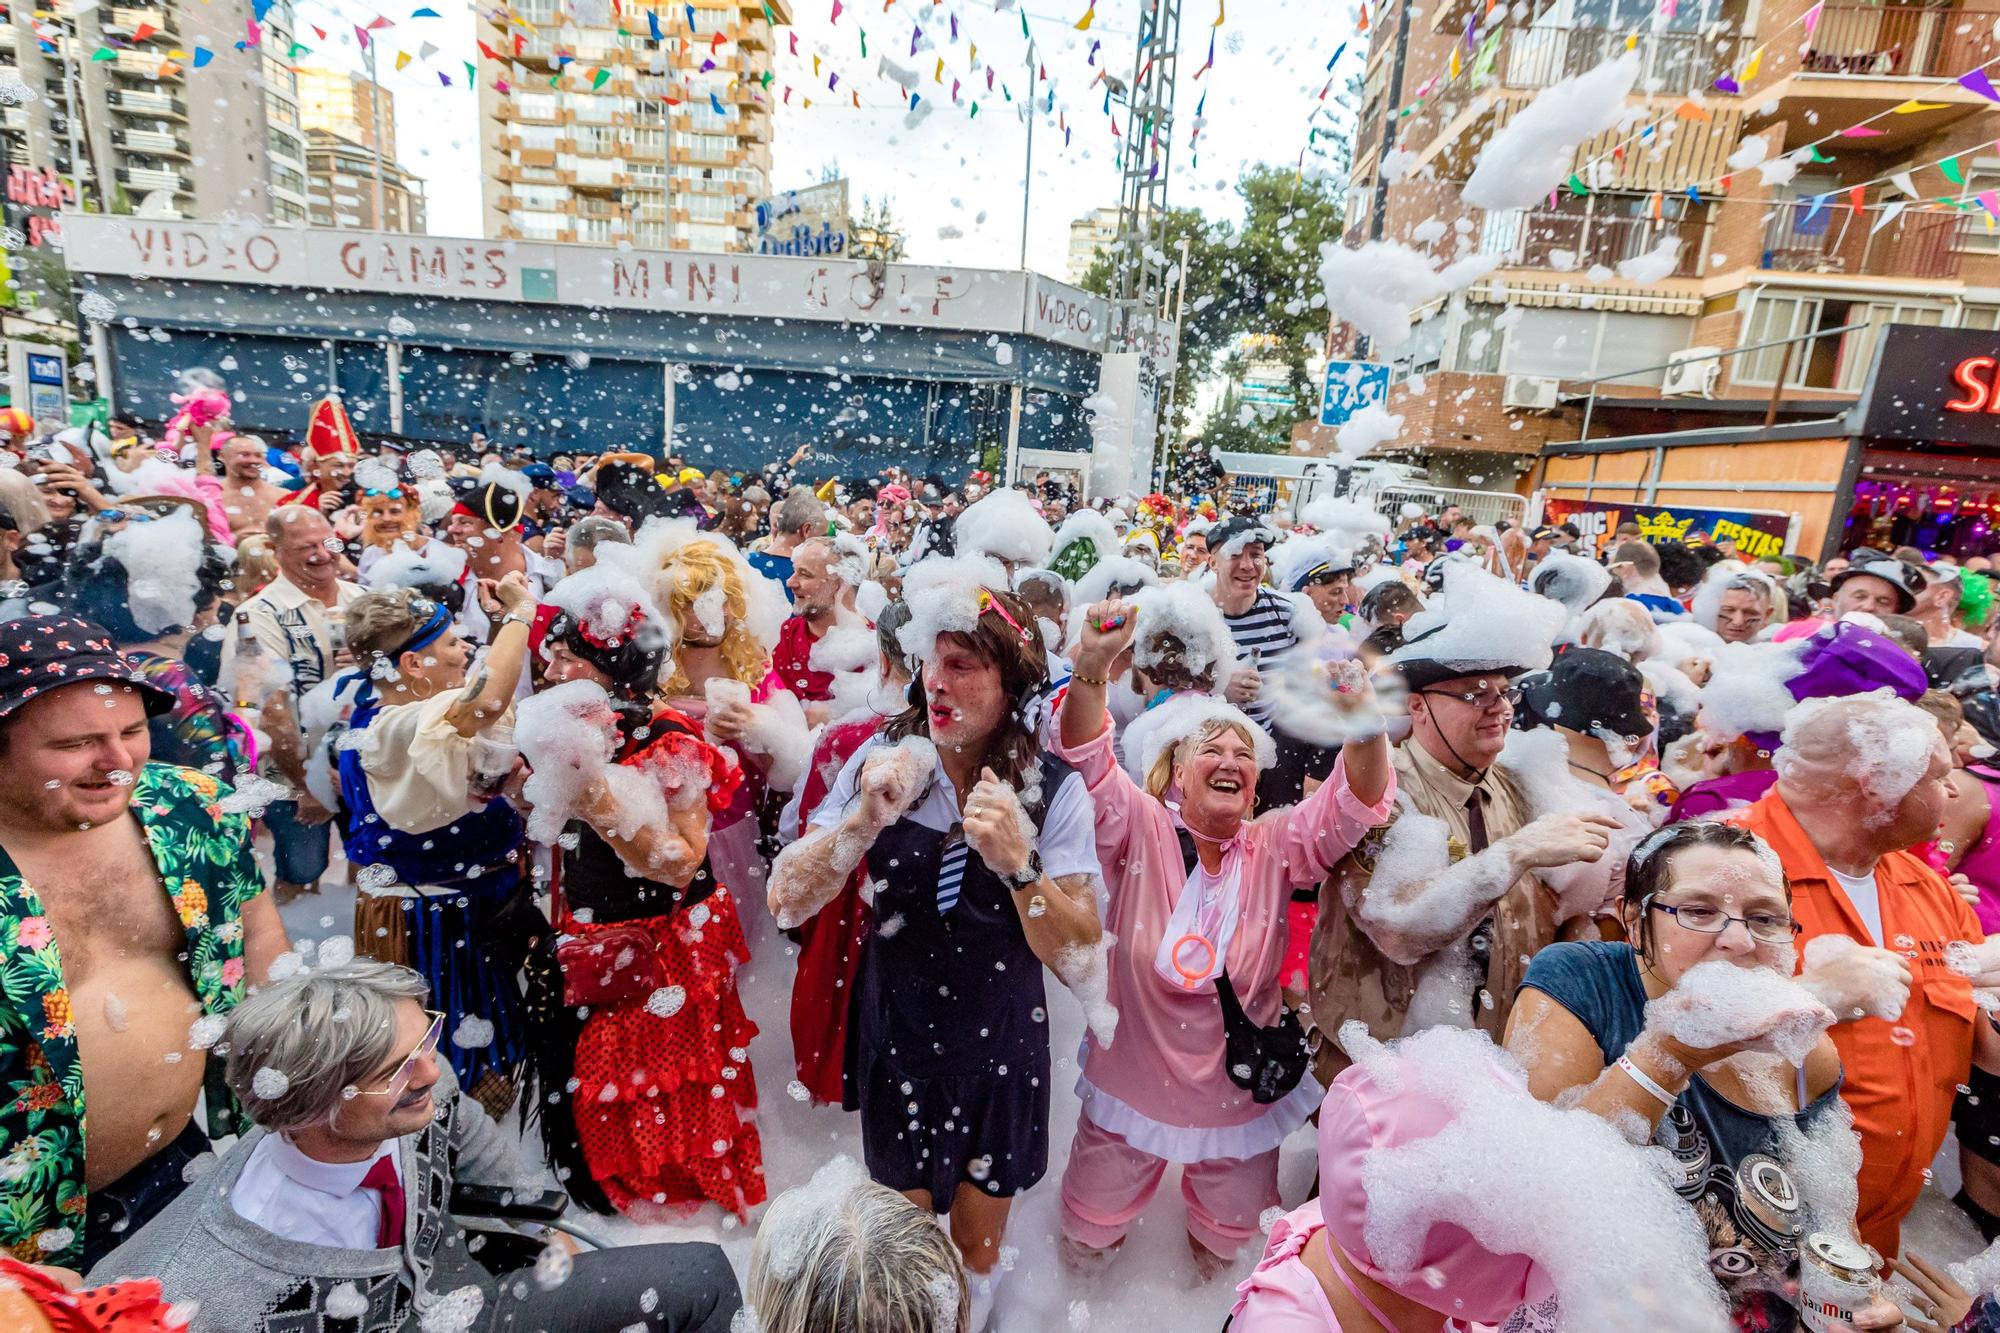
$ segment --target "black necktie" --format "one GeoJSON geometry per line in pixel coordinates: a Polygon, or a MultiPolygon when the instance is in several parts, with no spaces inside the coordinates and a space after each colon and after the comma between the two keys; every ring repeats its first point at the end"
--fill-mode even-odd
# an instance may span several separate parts
{"type": "Polygon", "coordinates": [[[1484,851],[1489,845],[1489,837],[1484,815],[1481,797],[1483,789],[1475,787],[1467,798],[1466,807],[1468,822],[1468,837],[1469,853],[1474,854],[1484,851]]]}

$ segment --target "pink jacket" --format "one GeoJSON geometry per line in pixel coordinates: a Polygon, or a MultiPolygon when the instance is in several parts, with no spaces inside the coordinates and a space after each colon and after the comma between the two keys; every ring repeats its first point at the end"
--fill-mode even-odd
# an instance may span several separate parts
{"type": "MultiPolygon", "coordinates": [[[[1155,955],[1187,877],[1173,815],[1139,786],[1116,760],[1109,725],[1096,739],[1070,750],[1055,736],[1053,750],[1083,776],[1096,806],[1098,855],[1106,876],[1110,906],[1105,928],[1118,939],[1110,957],[1109,998],[1121,1017],[1109,1048],[1090,1037],[1083,1074],[1091,1086],[1164,1129],[1158,1133],[1194,1146],[1186,1153],[1137,1139],[1143,1150],[1178,1161],[1253,1155],[1277,1145],[1229,1140],[1212,1132],[1265,1120],[1273,1111],[1232,1082],[1225,1067],[1225,1037],[1219,1001],[1212,990],[1188,992],[1171,985],[1154,970],[1155,955]]],[[[1287,943],[1287,908],[1292,887],[1316,884],[1371,828],[1387,819],[1395,796],[1394,775],[1378,803],[1363,806],[1348,786],[1343,759],[1311,797],[1247,823],[1223,855],[1247,858],[1240,881],[1241,917],[1223,962],[1248,1016],[1261,1027],[1275,1024],[1280,1007],[1279,974],[1287,943]]],[[[1133,1139],[1132,1125],[1085,1093],[1090,1114],[1100,1125],[1133,1139]]],[[[1305,1090],[1307,1115],[1319,1100],[1317,1086],[1305,1090]]],[[[1278,1131],[1279,1137],[1306,1117],[1301,1115],[1278,1131]]]]}

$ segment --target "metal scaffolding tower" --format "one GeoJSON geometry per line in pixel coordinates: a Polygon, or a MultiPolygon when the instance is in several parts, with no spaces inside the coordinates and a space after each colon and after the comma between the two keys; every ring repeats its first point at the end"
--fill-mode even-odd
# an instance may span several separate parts
{"type": "Polygon", "coordinates": [[[1163,315],[1169,290],[1169,270],[1176,261],[1166,250],[1167,203],[1175,134],[1174,111],[1180,35],[1181,0],[1140,0],[1133,78],[1122,98],[1127,117],[1121,149],[1121,199],[1117,250],[1119,261],[1116,301],[1119,309],[1119,334],[1130,342],[1134,315],[1163,315]]]}

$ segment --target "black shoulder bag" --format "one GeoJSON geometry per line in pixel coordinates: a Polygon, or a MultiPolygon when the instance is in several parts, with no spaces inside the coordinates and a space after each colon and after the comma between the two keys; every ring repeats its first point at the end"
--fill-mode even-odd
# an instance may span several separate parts
{"type": "MultiPolygon", "coordinates": [[[[1265,1029],[1256,1025],[1244,1010],[1224,966],[1216,978],[1216,990],[1224,1021],[1226,1070],[1233,1084],[1251,1092],[1255,1104],[1272,1104],[1291,1092],[1301,1081],[1310,1063],[1310,1052],[1304,1029],[1295,1011],[1282,1005],[1277,1025],[1265,1029]]],[[[1176,828],[1187,873],[1192,874],[1199,861],[1194,839],[1185,829],[1176,828]]]]}

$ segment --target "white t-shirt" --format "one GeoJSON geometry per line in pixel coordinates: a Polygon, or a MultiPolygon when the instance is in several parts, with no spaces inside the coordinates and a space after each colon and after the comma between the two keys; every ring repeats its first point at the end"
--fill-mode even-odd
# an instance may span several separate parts
{"type": "Polygon", "coordinates": [[[1841,886],[1861,917],[1871,937],[1866,943],[1884,948],[1879,891],[1873,871],[1862,877],[1851,876],[1829,866],[1829,870],[1841,886]]]}
{"type": "MultiPolygon", "coordinates": [[[[1096,849],[1095,804],[1081,775],[1071,770],[1048,801],[1035,847],[1050,879],[1082,874],[1101,875],[1096,849]]],[[[814,813],[809,827],[820,830],[840,824],[858,799],[856,788],[860,771],[868,756],[885,743],[878,735],[869,739],[851,756],[814,813]]],[[[959,820],[959,800],[941,762],[935,766],[932,782],[906,816],[918,825],[945,833],[959,820]]]]}

